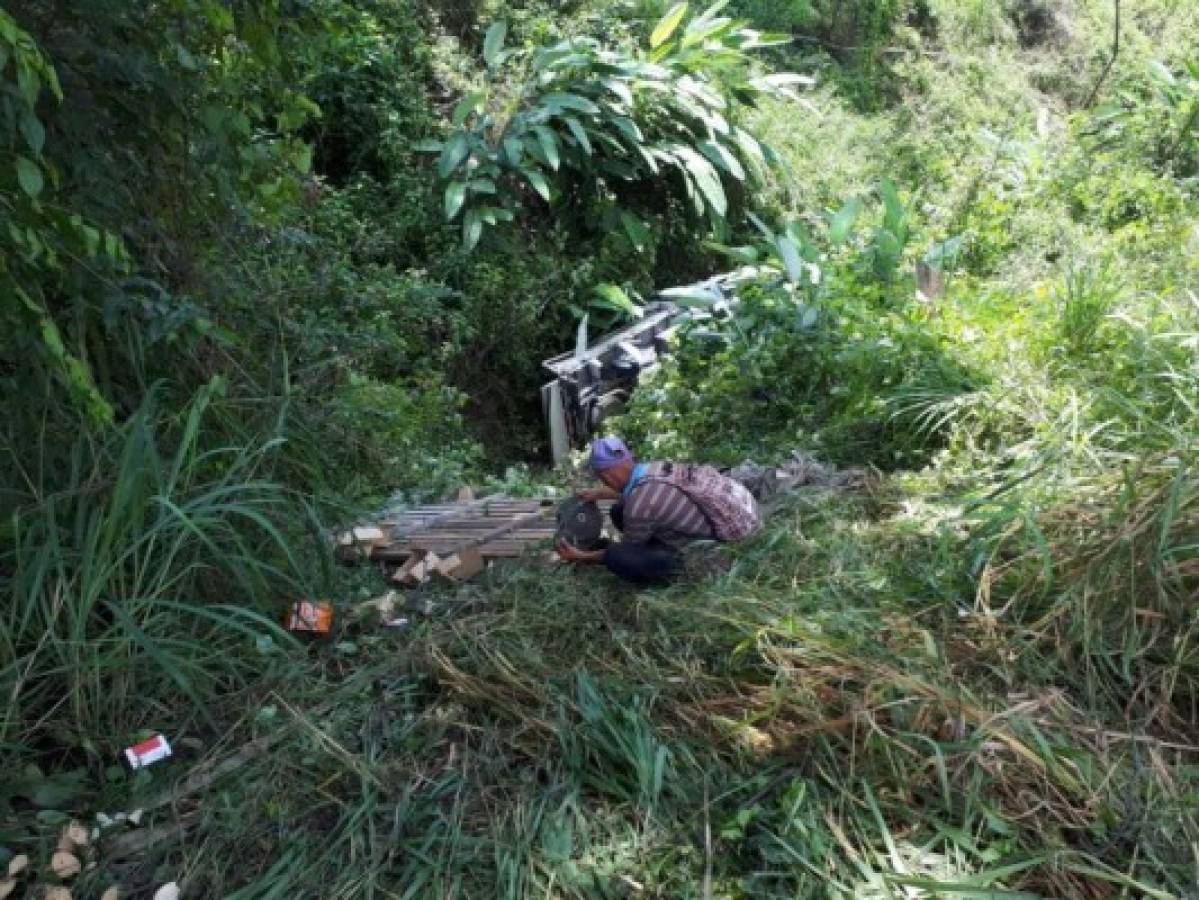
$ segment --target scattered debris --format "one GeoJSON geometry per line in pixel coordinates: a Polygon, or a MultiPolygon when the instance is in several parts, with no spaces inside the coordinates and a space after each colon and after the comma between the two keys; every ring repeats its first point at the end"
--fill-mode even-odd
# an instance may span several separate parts
{"type": "Polygon", "coordinates": [[[45,887],[41,896],[42,900],[72,900],[72,894],[66,887],[58,886],[45,887]]]}
{"type": "Polygon", "coordinates": [[[60,849],[52,855],[50,867],[56,876],[64,880],[75,877],[83,869],[80,861],[74,854],[60,849]]]}
{"type": "Polygon", "coordinates": [[[467,548],[442,559],[436,567],[436,574],[448,579],[458,581],[469,579],[483,571],[485,564],[481,553],[476,548],[467,548]]]}
{"type": "Polygon", "coordinates": [[[751,461],[744,462],[728,472],[729,477],[745,485],[760,503],[766,504],[782,495],[802,487],[849,489],[861,489],[872,479],[870,473],[862,469],[839,470],[821,463],[811,456],[800,451],[795,451],[790,459],[778,466],[763,466],[751,461]]]}
{"type": "Polygon", "coordinates": [[[8,875],[14,878],[18,876],[27,869],[30,861],[28,855],[24,854],[20,854],[11,859],[8,866],[8,875]]]}
{"type": "Polygon", "coordinates": [[[400,596],[398,592],[393,590],[365,602],[359,606],[360,612],[373,611],[377,613],[379,623],[385,627],[403,627],[409,623],[409,619],[395,616],[396,608],[400,603],[400,596]]]}
{"type": "Polygon", "coordinates": [[[118,886],[110,886],[101,896],[100,900],[121,900],[122,894],[118,886]]]}
{"type": "Polygon", "coordinates": [[[64,829],[57,844],[57,850],[71,852],[85,848],[91,843],[91,838],[87,828],[83,824],[72,820],[64,829]]]}
{"type": "Polygon", "coordinates": [[[343,558],[351,559],[364,558],[369,558],[376,547],[387,545],[391,540],[391,529],[377,526],[359,526],[341,534],[338,539],[339,550],[343,558]]]}
{"type": "Polygon", "coordinates": [[[155,893],[152,900],[178,900],[180,893],[177,883],[172,882],[162,885],[155,893]]]}
{"type": "Polygon", "coordinates": [[[412,553],[393,575],[393,581],[403,585],[413,587],[425,583],[439,564],[440,559],[435,552],[418,550],[412,553]]]}
{"type": "Polygon", "coordinates": [[[0,881],[0,900],[3,900],[12,894],[16,887],[17,881],[13,878],[6,878],[0,881]]]}
{"type": "Polygon", "coordinates": [[[287,629],[292,632],[307,633],[313,633],[323,635],[329,634],[332,628],[333,612],[333,605],[327,601],[295,601],[290,610],[286,624],[287,629]]]}
{"type": "Polygon", "coordinates": [[[171,756],[172,752],[171,748],[165,737],[160,734],[147,740],[129,747],[124,750],[125,757],[131,769],[143,768],[171,756]]]}
{"type": "Polygon", "coordinates": [[[539,544],[549,542],[554,536],[554,523],[549,519],[555,502],[549,498],[514,498],[503,495],[494,495],[478,500],[471,499],[474,493],[463,488],[456,502],[385,512],[377,528],[389,537],[385,543],[371,543],[364,554],[351,544],[352,553],[342,552],[342,560],[349,562],[368,560],[396,570],[392,574],[399,585],[416,586],[436,575],[459,582],[479,574],[491,559],[520,557],[539,544]]]}

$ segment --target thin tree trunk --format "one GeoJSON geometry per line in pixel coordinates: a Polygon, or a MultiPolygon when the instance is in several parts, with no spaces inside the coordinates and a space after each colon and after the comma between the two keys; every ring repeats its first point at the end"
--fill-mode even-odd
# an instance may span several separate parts
{"type": "Polygon", "coordinates": [[[1120,49],[1121,27],[1121,0],[1114,0],[1115,17],[1114,36],[1112,54],[1098,80],[1094,86],[1084,106],[1088,108],[1092,106],[1097,98],[1100,90],[1111,71],[1117,59],[1120,49]]]}

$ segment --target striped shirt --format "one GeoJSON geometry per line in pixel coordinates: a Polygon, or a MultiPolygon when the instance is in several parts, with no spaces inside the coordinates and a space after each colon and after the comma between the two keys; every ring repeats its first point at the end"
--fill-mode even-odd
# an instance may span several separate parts
{"type": "Polygon", "coordinates": [[[623,529],[623,541],[630,543],[662,542],[678,548],[695,539],[713,539],[714,533],[708,518],[696,503],[679,488],[655,478],[661,471],[662,463],[649,463],[643,480],[635,485],[625,503],[623,529]]]}

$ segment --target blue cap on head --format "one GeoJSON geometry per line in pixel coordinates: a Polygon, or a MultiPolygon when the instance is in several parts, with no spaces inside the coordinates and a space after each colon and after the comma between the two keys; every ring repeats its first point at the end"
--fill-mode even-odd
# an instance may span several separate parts
{"type": "Polygon", "coordinates": [[[604,471],[618,465],[626,460],[633,460],[633,454],[621,438],[617,437],[608,437],[595,440],[591,445],[590,464],[593,471],[598,472],[604,471]]]}

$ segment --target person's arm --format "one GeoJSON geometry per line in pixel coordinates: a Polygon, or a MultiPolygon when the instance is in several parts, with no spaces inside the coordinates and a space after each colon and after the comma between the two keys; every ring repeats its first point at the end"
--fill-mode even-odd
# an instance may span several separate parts
{"type": "Polygon", "coordinates": [[[618,500],[621,496],[620,492],[606,486],[603,487],[579,490],[576,495],[583,501],[592,502],[596,502],[604,500],[618,500]]]}

